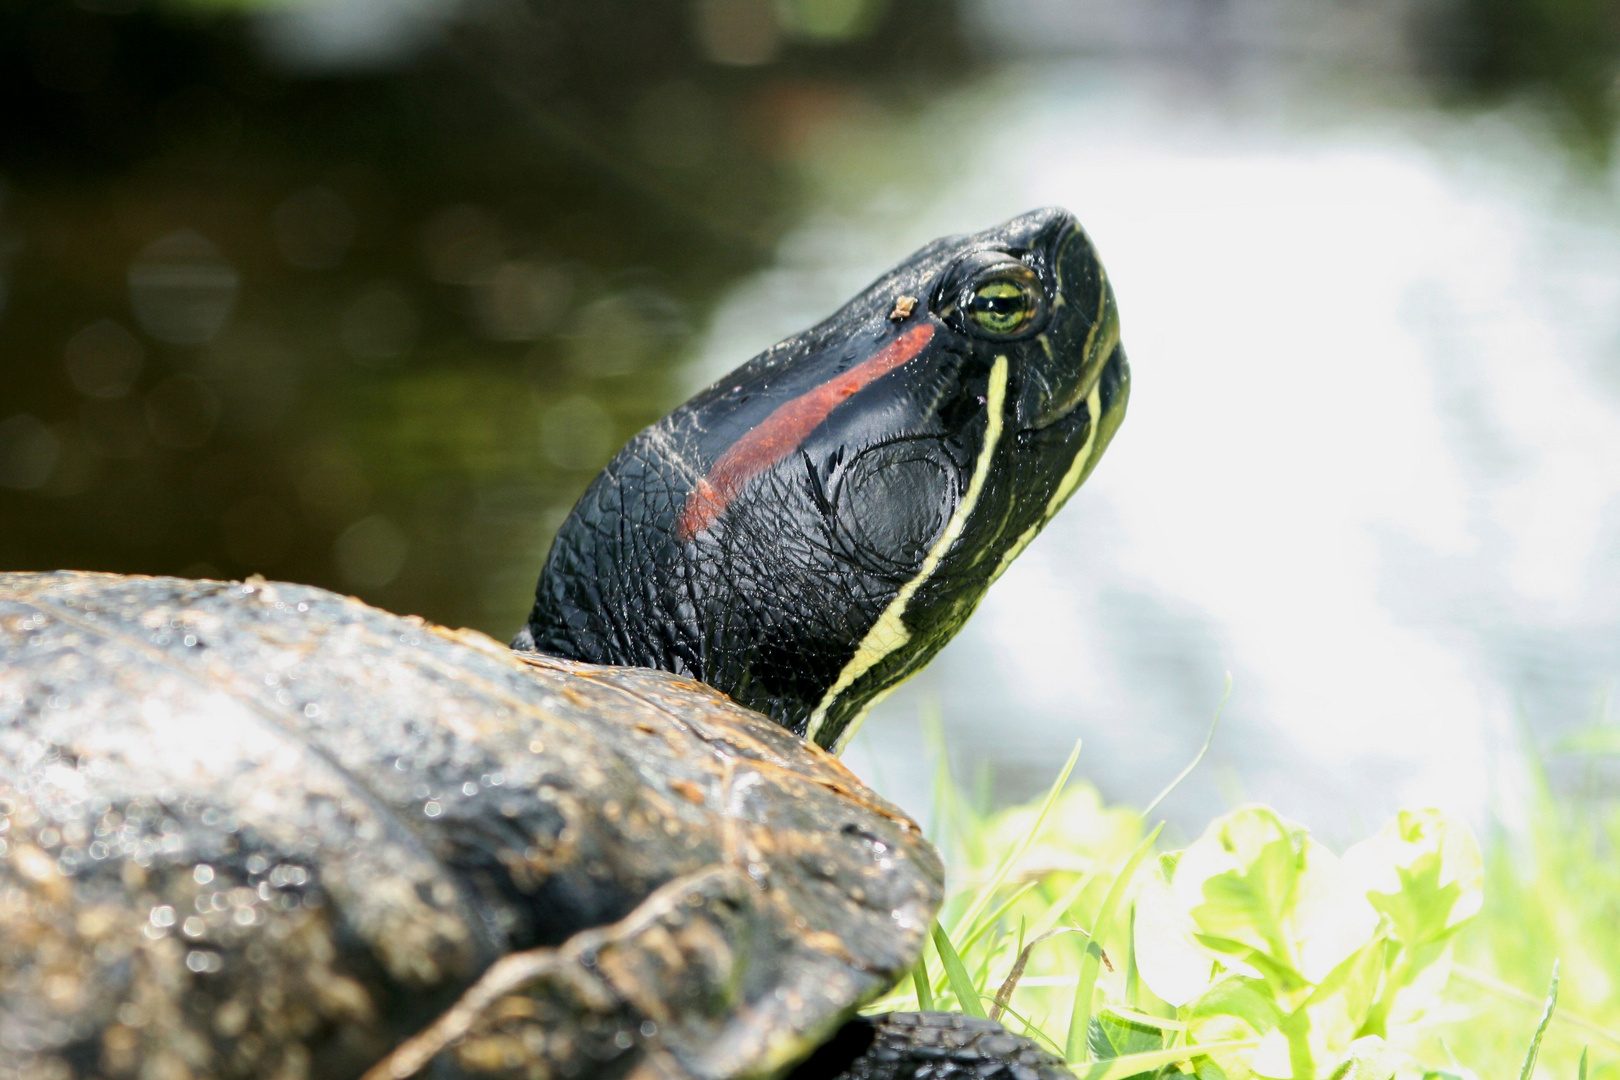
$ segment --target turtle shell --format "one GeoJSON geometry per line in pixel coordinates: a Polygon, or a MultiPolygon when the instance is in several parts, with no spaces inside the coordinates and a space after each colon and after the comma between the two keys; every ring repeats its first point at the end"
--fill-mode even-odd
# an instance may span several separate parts
{"type": "Polygon", "coordinates": [[[518,655],[475,632],[447,630],[311,587],[69,573],[0,575],[0,1074],[21,1080],[357,1077],[382,1060],[385,1075],[564,1077],[590,1075],[722,1078],[770,1073],[797,1059],[914,962],[941,898],[942,866],[916,826],[825,753],[701,684],[665,673],[518,655]]]}

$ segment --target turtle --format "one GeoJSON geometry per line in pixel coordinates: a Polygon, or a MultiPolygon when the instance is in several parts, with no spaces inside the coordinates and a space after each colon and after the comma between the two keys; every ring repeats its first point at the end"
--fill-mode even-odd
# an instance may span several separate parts
{"type": "Polygon", "coordinates": [[[1061,1080],[1061,1060],[991,1021],[940,1013],[857,1015],[915,965],[944,892],[941,859],[913,821],[851,774],[836,757],[873,703],[938,652],[1009,563],[1088,475],[1122,419],[1130,384],[1111,287],[1087,235],[1065,210],[1045,209],[922,248],[819,325],[761,354],[631,440],[589,487],[553,542],[527,622],[510,646],[306,585],[56,572],[0,573],[0,1075],[25,1080],[403,1080],[407,1077],[644,1080],[991,1078],[1061,1080]]]}

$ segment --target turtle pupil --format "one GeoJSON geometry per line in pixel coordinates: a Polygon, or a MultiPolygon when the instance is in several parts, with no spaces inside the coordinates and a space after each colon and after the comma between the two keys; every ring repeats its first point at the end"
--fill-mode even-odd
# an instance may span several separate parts
{"type": "Polygon", "coordinates": [[[1016,333],[1029,323],[1036,313],[1036,301],[1030,289],[1022,283],[1008,280],[1000,280],[980,285],[975,292],[969,306],[971,317],[984,330],[999,335],[1016,333]]]}

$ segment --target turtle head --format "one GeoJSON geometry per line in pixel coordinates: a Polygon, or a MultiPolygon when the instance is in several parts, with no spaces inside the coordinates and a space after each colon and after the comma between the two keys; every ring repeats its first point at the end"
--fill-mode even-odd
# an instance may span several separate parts
{"type": "Polygon", "coordinates": [[[1090,240],[1066,211],[1046,208],[983,232],[936,241],[890,271],[824,322],[756,357],[632,440],[596,479],[560,530],[538,587],[535,609],[514,645],[596,662],[649,666],[693,675],[827,748],[842,749],[871,705],[920,668],[960,629],[990,585],[1087,477],[1123,417],[1129,382],[1112,291],[1090,240]]]}
{"type": "Polygon", "coordinates": [[[1089,238],[1067,211],[1051,208],[1027,213],[985,233],[944,242],[953,257],[931,285],[930,312],[955,339],[944,347],[972,352],[983,360],[1007,359],[1008,398],[1005,422],[1017,431],[1043,430],[1073,415],[1094,387],[1119,344],[1119,322],[1113,295],[1089,238]]]}

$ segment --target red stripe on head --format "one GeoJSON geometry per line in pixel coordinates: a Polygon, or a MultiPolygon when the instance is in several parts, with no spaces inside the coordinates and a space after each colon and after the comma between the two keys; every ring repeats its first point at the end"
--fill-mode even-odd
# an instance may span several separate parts
{"type": "Polygon", "coordinates": [[[875,380],[901,366],[918,355],[933,337],[934,327],[927,321],[905,331],[872,357],[774,409],[762,422],[747,432],[720,455],[706,477],[700,481],[689,496],[677,523],[676,536],[685,542],[707,529],[750,479],[787,457],[839,404],[875,380]]]}

